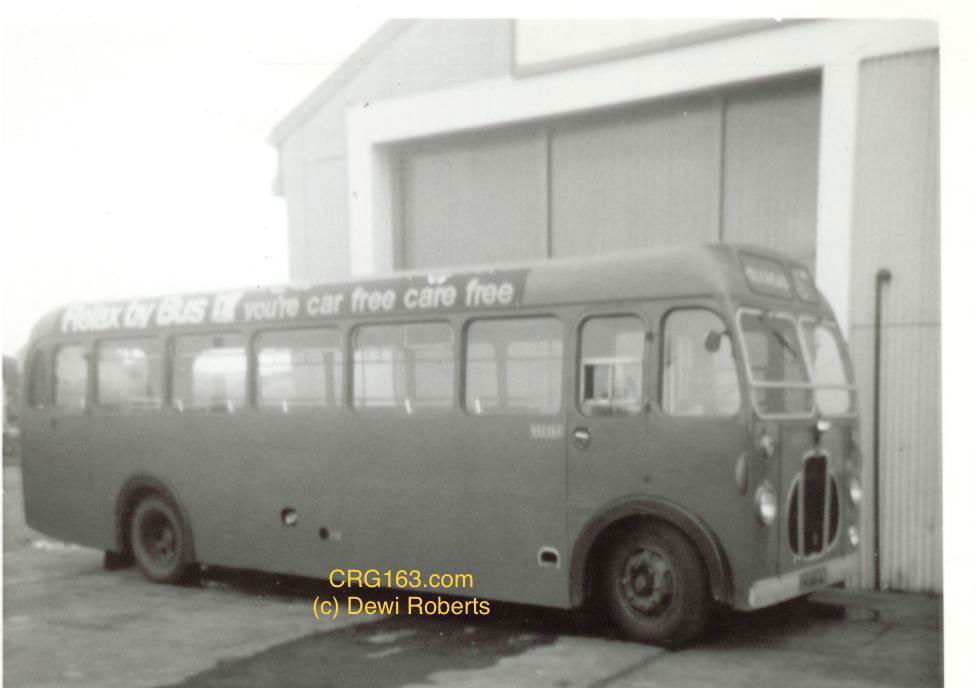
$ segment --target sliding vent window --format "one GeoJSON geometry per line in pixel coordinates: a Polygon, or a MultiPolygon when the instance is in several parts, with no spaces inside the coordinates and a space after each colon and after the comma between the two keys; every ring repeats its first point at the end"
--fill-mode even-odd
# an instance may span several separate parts
{"type": "Polygon", "coordinates": [[[342,405],[342,388],[343,354],[341,333],[335,328],[264,332],[256,340],[257,362],[257,399],[260,409],[279,410],[284,413],[307,408],[335,408],[342,405]]]}
{"type": "Polygon", "coordinates": [[[175,337],[173,341],[173,406],[180,411],[196,410],[232,413],[241,409],[246,403],[246,382],[247,360],[244,337],[236,334],[175,337]]]}
{"type": "Polygon", "coordinates": [[[56,407],[69,411],[80,411],[86,408],[88,377],[88,357],[83,347],[73,345],[61,347],[57,350],[55,357],[55,395],[54,402],[56,407]]]}
{"type": "Polygon", "coordinates": [[[723,322],[715,313],[702,309],[672,311],[666,319],[665,327],[662,387],[662,406],[665,413],[675,416],[701,417],[708,416],[730,416],[736,413],[741,405],[740,387],[732,350],[731,333],[723,322]]]}
{"type": "Polygon", "coordinates": [[[645,329],[640,319],[632,316],[590,318],[584,323],[581,333],[580,400],[581,410],[588,415],[630,415],[640,411],[644,400],[643,389],[643,370],[645,329]]]}
{"type": "Polygon", "coordinates": [[[153,339],[103,341],[97,348],[97,394],[99,406],[108,410],[123,411],[146,411],[159,409],[162,404],[162,355],[160,341],[153,339]]]}
{"type": "Polygon", "coordinates": [[[466,381],[466,408],[468,412],[477,415],[553,415],[561,408],[562,384],[563,326],[557,318],[521,318],[477,321],[470,325],[467,332],[466,381]]]}
{"type": "Polygon", "coordinates": [[[450,325],[443,323],[370,326],[357,328],[354,335],[353,369],[354,373],[353,400],[356,408],[382,408],[399,409],[408,414],[451,409],[454,386],[454,332],[450,325]]]}

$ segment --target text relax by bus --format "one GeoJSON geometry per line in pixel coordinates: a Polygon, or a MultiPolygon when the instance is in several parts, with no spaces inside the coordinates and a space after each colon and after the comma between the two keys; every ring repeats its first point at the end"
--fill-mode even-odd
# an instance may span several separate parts
{"type": "Polygon", "coordinates": [[[23,425],[23,481],[27,522],[49,536],[104,550],[120,562],[132,557],[152,581],[178,582],[199,563],[323,578],[332,568],[465,573],[473,583],[459,595],[567,608],[599,604],[631,638],[676,645],[701,635],[717,602],[738,609],[758,609],[845,579],[855,566],[861,492],[855,391],[847,348],[828,306],[803,265],[754,247],[713,245],[509,267],[403,274],[333,285],[233,291],[71,305],[45,316],[31,334],[23,425]]]}

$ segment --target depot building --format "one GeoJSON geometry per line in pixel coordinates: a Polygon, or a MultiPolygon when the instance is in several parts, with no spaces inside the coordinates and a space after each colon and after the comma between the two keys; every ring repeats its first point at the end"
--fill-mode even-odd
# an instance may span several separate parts
{"type": "MultiPolygon", "coordinates": [[[[722,241],[754,243],[784,252],[810,267],[851,343],[859,388],[866,486],[872,486],[873,394],[879,384],[881,582],[884,587],[915,591],[942,590],[940,395],[939,194],[939,56],[936,24],[922,21],[536,20],[400,20],[388,22],[275,128],[270,138],[280,153],[276,190],[287,202],[291,281],[332,282],[353,275],[593,254],[639,248],[722,241]],[[875,379],[874,323],[878,288],[881,308],[880,375],[875,379]],[[893,276],[887,283],[876,278],[883,267],[893,276]]],[[[862,585],[874,583],[872,494],[863,510],[862,585]]]]}

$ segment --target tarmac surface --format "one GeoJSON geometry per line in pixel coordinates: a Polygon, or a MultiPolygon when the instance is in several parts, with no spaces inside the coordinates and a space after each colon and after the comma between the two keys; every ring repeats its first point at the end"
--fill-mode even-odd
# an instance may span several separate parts
{"type": "MultiPolygon", "coordinates": [[[[677,652],[619,640],[612,630],[578,613],[494,602],[488,616],[420,617],[397,616],[315,621],[311,601],[325,590],[322,581],[288,578],[249,572],[207,569],[199,585],[182,587],[151,585],[136,570],[104,571],[100,552],[55,542],[27,528],[22,513],[19,467],[4,467],[4,686],[178,686],[189,688],[240,686],[521,686],[586,687],[807,686],[942,686],[942,613],[940,597],[833,590],[755,613],[723,615],[715,633],[703,642],[677,652]]],[[[382,591],[369,597],[383,601],[397,593],[382,591]]]]}

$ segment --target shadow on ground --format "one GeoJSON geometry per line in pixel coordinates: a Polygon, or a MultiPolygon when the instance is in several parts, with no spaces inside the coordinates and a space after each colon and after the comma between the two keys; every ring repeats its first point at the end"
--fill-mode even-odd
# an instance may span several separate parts
{"type": "MultiPolygon", "coordinates": [[[[393,616],[329,631],[320,631],[242,659],[220,662],[216,667],[175,684],[173,688],[206,688],[281,685],[286,676],[288,686],[375,686],[381,688],[423,683],[435,672],[480,670],[494,665],[502,659],[555,643],[559,637],[598,638],[609,641],[620,640],[606,621],[582,613],[492,601],[490,615],[472,616],[393,616]]],[[[720,615],[714,635],[699,646],[723,649],[777,645],[777,640],[844,617],[842,609],[801,600],[750,614],[729,613],[720,615]]],[[[323,584],[318,580],[210,568],[202,579],[201,585],[223,587],[246,594],[287,599],[312,599],[323,592],[323,584]]],[[[400,594],[402,601],[408,593],[388,590],[357,590],[352,593],[370,600],[387,601],[400,594]]],[[[420,594],[425,599],[434,599],[435,595],[420,594]]],[[[339,595],[340,603],[345,604],[345,596],[339,595]]]]}

